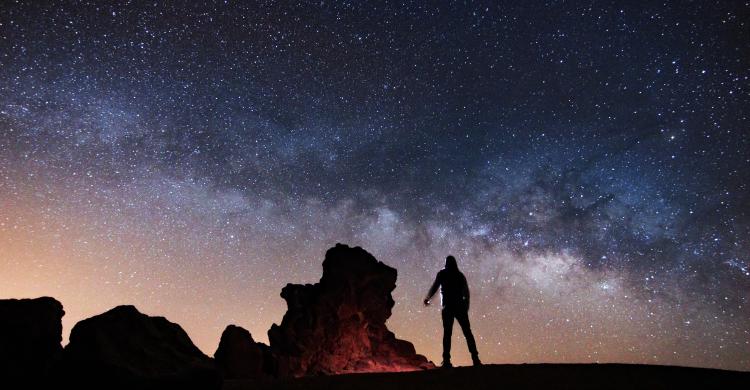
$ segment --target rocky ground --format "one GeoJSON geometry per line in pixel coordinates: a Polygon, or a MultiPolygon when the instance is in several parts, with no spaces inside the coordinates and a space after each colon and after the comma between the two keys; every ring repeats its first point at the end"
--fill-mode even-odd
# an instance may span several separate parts
{"type": "Polygon", "coordinates": [[[750,381],[750,372],[740,372],[695,368],[664,366],[616,364],[524,364],[520,365],[486,365],[479,367],[463,367],[396,373],[376,373],[323,376],[273,381],[224,381],[224,390],[265,389],[329,389],[388,390],[411,389],[440,390],[445,389],[539,389],[543,388],[566,389],[664,389],[715,388],[719,389],[746,388],[750,381]]]}

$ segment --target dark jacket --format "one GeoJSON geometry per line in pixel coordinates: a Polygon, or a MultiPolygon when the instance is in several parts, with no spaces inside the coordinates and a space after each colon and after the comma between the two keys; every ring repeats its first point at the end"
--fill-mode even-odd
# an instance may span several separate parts
{"type": "Polygon", "coordinates": [[[430,300],[440,286],[441,293],[442,307],[457,310],[468,310],[470,302],[470,294],[467,282],[465,276],[458,269],[455,263],[447,262],[445,268],[439,271],[435,280],[429,291],[426,299],[430,300]]]}

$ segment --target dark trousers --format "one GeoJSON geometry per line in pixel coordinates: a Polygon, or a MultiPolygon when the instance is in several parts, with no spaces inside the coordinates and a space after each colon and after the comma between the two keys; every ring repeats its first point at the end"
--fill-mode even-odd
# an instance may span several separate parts
{"type": "Polygon", "coordinates": [[[443,339],[443,358],[444,362],[450,361],[451,342],[454,319],[457,320],[465,336],[468,348],[473,358],[478,358],[478,353],[474,337],[471,330],[468,315],[468,310],[464,309],[455,309],[448,307],[442,309],[442,320],[444,332],[443,339]]]}

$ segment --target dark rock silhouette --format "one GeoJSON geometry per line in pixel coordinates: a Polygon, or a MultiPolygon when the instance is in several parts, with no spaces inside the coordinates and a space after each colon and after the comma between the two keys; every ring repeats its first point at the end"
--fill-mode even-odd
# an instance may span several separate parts
{"type": "Polygon", "coordinates": [[[422,355],[418,355],[410,342],[398,339],[387,328],[385,322],[390,317],[394,301],[391,295],[396,286],[397,270],[378,261],[361,247],[351,248],[345,245],[339,244],[327,251],[323,265],[323,274],[319,283],[304,285],[289,284],[282,289],[281,296],[287,301],[288,309],[280,325],[274,324],[268,332],[271,348],[277,359],[278,373],[280,377],[362,372],[405,371],[433,368],[433,364],[422,355]]]}
{"type": "Polygon", "coordinates": [[[275,365],[275,361],[268,346],[254,341],[249,331],[234,325],[229,325],[222,334],[218,348],[214,355],[215,361],[221,372],[223,377],[227,379],[267,379],[273,377],[276,370],[275,365]]]}
{"type": "Polygon", "coordinates": [[[34,299],[16,299],[0,300],[0,375],[6,380],[10,378],[27,378],[31,380],[40,380],[47,376],[62,352],[62,325],[61,320],[64,314],[62,303],[48,296],[34,299]]]}
{"type": "Polygon", "coordinates": [[[75,325],[71,332],[70,341],[64,351],[64,375],[69,385],[77,387],[93,387],[105,380],[108,386],[117,385],[123,388],[199,388],[206,389],[220,387],[220,378],[212,360],[201,352],[192,342],[184,330],[178,325],[168,321],[163,317],[152,317],[142,314],[134,306],[118,306],[102,314],[81,321],[75,325]]]}

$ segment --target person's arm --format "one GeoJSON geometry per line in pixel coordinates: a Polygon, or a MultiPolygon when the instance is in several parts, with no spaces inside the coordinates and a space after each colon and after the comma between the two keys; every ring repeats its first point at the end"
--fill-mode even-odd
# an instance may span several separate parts
{"type": "Polygon", "coordinates": [[[428,306],[431,299],[437,291],[440,285],[440,273],[438,273],[434,282],[429,290],[427,295],[425,299],[424,300],[424,304],[428,306]]]}

